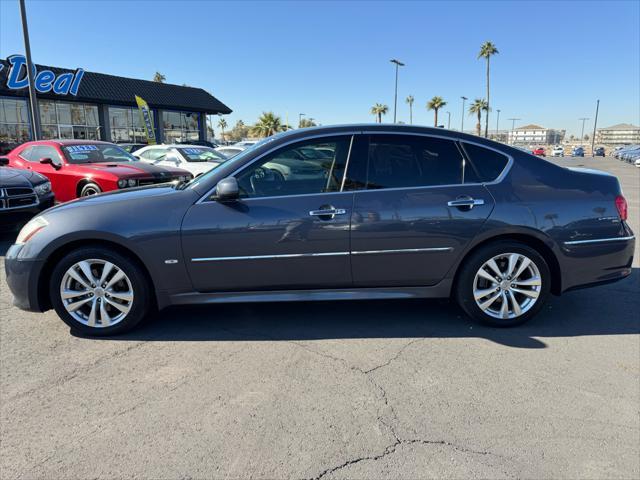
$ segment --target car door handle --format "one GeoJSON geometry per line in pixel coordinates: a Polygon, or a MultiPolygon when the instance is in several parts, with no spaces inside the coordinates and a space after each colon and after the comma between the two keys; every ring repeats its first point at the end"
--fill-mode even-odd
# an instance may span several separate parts
{"type": "Polygon", "coordinates": [[[454,207],[459,208],[461,207],[470,209],[477,205],[484,205],[484,199],[476,199],[469,197],[463,197],[455,200],[450,201],[446,204],[450,207],[454,207]]]}
{"type": "Polygon", "coordinates": [[[312,216],[329,216],[342,215],[346,214],[346,209],[336,208],[328,208],[330,209],[325,209],[313,210],[309,211],[309,215],[312,216]]]}

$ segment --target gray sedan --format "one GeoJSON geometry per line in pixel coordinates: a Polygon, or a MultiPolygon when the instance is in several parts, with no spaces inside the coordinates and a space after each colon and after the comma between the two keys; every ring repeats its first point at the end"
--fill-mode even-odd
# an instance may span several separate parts
{"type": "Polygon", "coordinates": [[[630,274],[635,238],[627,223],[627,206],[616,177],[598,171],[562,168],[520,150],[471,135],[439,129],[394,125],[358,125],[295,130],[270,137],[189,183],[129,189],[88,198],[49,209],[25,225],[6,257],[7,281],[18,307],[34,312],[53,308],[74,331],[87,335],[112,335],[131,329],[151,311],[173,305],[237,302],[452,297],[471,318],[496,326],[513,326],[528,320],[539,311],[550,294],[623,279],[630,274]],[[284,157],[292,174],[286,177],[272,167],[284,157]],[[321,152],[317,155],[298,156],[303,151],[321,152]]]}

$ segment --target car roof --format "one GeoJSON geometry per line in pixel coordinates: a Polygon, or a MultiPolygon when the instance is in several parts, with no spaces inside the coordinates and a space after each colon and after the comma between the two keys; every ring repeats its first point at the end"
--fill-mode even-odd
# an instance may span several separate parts
{"type": "Polygon", "coordinates": [[[48,140],[40,140],[25,142],[25,144],[34,145],[40,145],[55,144],[63,146],[66,145],[100,145],[98,144],[107,145],[118,145],[111,142],[107,142],[94,140],[70,139],[50,139],[48,140]]]}

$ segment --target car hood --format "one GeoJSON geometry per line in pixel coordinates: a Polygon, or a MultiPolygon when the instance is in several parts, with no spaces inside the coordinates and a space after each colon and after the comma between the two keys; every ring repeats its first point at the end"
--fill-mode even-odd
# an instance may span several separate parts
{"type": "Polygon", "coordinates": [[[184,169],[192,173],[194,176],[205,173],[218,166],[223,162],[211,162],[186,162],[181,164],[184,169]]]}
{"type": "Polygon", "coordinates": [[[45,177],[36,172],[23,169],[19,169],[6,167],[0,167],[0,187],[4,188],[9,187],[30,187],[34,184],[38,184],[47,180],[45,177]]]}
{"type": "Polygon", "coordinates": [[[140,161],[135,162],[108,162],[84,164],[80,165],[83,169],[94,171],[108,172],[119,177],[153,177],[155,178],[164,176],[171,177],[181,175],[187,172],[182,169],[171,167],[153,165],[140,161]]]}

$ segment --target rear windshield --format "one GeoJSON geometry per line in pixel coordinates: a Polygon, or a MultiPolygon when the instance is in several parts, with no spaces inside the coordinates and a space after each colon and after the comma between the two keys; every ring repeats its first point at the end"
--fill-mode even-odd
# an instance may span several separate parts
{"type": "Polygon", "coordinates": [[[78,145],[65,145],[62,149],[69,163],[75,164],[99,163],[104,162],[124,162],[137,161],[137,159],[120,147],[115,145],[91,144],[80,144],[78,145]]]}
{"type": "Polygon", "coordinates": [[[209,147],[188,147],[186,148],[178,148],[179,151],[185,159],[189,162],[203,162],[212,161],[221,162],[227,160],[227,157],[209,147]]]}

